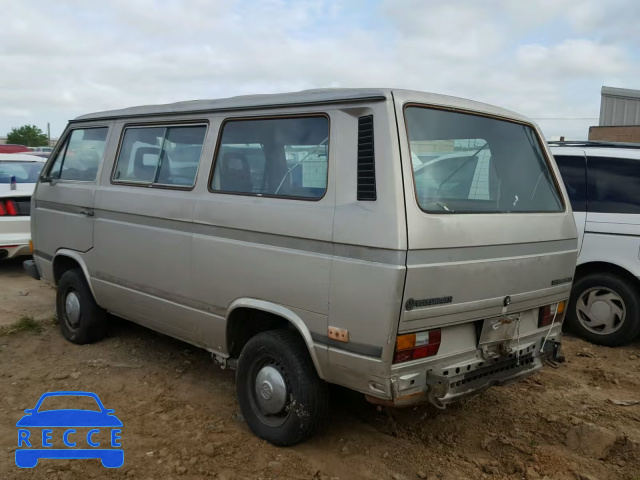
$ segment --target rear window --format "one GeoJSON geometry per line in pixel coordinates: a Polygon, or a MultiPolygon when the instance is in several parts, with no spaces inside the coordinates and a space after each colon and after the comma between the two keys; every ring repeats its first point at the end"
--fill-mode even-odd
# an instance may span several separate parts
{"type": "Polygon", "coordinates": [[[45,162],[30,162],[0,161],[0,184],[9,184],[14,176],[16,183],[36,183],[45,162]]]}
{"type": "Polygon", "coordinates": [[[640,175],[640,160],[630,159],[599,157],[590,157],[588,159],[588,211],[595,213],[613,213],[640,214],[640,175]]]}
{"type": "Polygon", "coordinates": [[[476,115],[422,107],[409,106],[405,111],[417,201],[423,211],[430,213],[500,213],[523,212],[559,212],[565,209],[534,130],[527,125],[476,115]]]}

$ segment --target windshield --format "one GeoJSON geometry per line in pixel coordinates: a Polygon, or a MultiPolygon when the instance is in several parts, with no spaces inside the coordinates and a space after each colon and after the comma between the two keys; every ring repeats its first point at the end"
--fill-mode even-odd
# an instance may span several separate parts
{"type": "Polygon", "coordinates": [[[70,409],[94,411],[101,411],[100,407],[93,397],[82,395],[57,395],[44,398],[37,412],[66,409],[70,409]]]}
{"type": "Polygon", "coordinates": [[[12,177],[15,177],[16,183],[36,183],[45,162],[32,162],[4,161],[0,161],[0,184],[7,184],[11,182],[12,177]]]}
{"type": "Polygon", "coordinates": [[[423,210],[430,213],[498,213],[521,212],[558,212],[564,209],[558,191],[548,167],[536,133],[530,126],[483,116],[422,107],[406,107],[405,112],[417,200],[423,210]]]}

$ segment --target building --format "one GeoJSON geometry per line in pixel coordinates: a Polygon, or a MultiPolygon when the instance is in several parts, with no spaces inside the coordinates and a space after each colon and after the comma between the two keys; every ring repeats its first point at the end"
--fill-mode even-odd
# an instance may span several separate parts
{"type": "Polygon", "coordinates": [[[619,142],[635,142],[640,143],[640,90],[635,90],[609,87],[603,86],[601,92],[601,105],[600,110],[599,125],[590,127],[589,132],[589,140],[595,140],[619,142]]]}

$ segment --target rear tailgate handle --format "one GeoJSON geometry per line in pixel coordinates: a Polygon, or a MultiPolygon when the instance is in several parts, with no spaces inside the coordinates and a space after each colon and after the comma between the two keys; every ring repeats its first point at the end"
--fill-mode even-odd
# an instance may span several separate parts
{"type": "Polygon", "coordinates": [[[86,216],[91,217],[95,216],[94,215],[94,213],[93,209],[85,208],[81,208],[79,213],[86,216]]]}

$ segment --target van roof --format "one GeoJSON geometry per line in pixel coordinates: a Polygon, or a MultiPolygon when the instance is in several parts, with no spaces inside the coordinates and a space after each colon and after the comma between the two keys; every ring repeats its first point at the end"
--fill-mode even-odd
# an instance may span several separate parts
{"type": "Polygon", "coordinates": [[[490,105],[456,97],[415,91],[383,88],[327,88],[287,93],[248,95],[218,99],[185,101],[167,104],[139,106],[88,114],[77,117],[74,121],[106,119],[124,117],[133,117],[171,114],[258,109],[263,108],[274,108],[282,106],[294,106],[389,100],[394,97],[402,103],[407,102],[414,102],[440,106],[452,107],[529,122],[528,118],[514,112],[490,105]]]}

